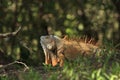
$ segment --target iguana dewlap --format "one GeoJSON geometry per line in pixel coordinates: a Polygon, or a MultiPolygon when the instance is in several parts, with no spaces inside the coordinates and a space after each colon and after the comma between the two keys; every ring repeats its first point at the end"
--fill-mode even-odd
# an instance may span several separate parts
{"type": "Polygon", "coordinates": [[[45,36],[41,36],[40,38],[40,42],[44,52],[45,56],[45,64],[52,64],[52,66],[56,66],[59,62],[60,66],[64,66],[63,65],[65,59],[72,60],[73,60],[79,56],[79,55],[84,54],[86,55],[89,54],[95,53],[98,48],[98,47],[92,44],[83,42],[84,41],[67,40],[69,39],[63,38],[63,39],[56,36],[51,35],[47,35],[45,36]]]}

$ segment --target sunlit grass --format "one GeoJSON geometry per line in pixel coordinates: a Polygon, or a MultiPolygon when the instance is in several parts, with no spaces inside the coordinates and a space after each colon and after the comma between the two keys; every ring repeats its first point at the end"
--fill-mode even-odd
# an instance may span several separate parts
{"type": "Polygon", "coordinates": [[[113,48],[111,49],[112,46],[108,45],[109,46],[105,46],[105,49],[101,49],[101,52],[98,53],[97,52],[95,56],[86,56],[86,57],[81,55],[80,57],[73,61],[65,61],[64,66],[61,68],[57,67],[53,67],[50,65],[45,65],[44,63],[44,67],[42,69],[43,73],[41,73],[41,70],[36,70],[36,68],[31,68],[26,72],[17,73],[14,77],[13,74],[11,77],[10,75],[1,77],[0,80],[17,80],[15,79],[20,80],[45,80],[43,79],[48,80],[119,80],[120,78],[120,60],[118,56],[120,56],[119,52],[115,49],[113,48]]]}
{"type": "MultiPolygon", "coordinates": [[[[106,49],[102,49],[99,55],[100,56],[96,56],[92,57],[93,56],[85,57],[81,56],[77,59],[71,62],[66,62],[64,65],[63,70],[61,70],[61,71],[54,80],[59,80],[57,79],[62,80],[119,80],[120,78],[120,62],[119,58],[115,57],[120,54],[114,49],[109,48],[112,46],[108,46],[108,48],[106,45],[106,49]],[[61,75],[61,77],[58,76],[61,75]]],[[[55,78],[53,74],[51,77],[53,76],[55,78]]]]}

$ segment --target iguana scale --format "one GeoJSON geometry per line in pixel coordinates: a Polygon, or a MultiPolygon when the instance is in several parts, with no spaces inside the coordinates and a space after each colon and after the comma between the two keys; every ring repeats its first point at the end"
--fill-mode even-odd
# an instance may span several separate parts
{"type": "Polygon", "coordinates": [[[40,38],[40,42],[42,47],[44,51],[45,57],[45,64],[52,64],[52,66],[56,66],[59,62],[60,67],[61,65],[62,67],[65,59],[72,60],[76,58],[81,54],[87,55],[90,54],[95,53],[98,49],[99,47],[95,45],[90,43],[92,41],[90,40],[86,42],[81,41],[80,39],[78,40],[74,40],[68,39],[65,37],[66,38],[62,38],[52,35],[47,35],[45,36],[41,36],[40,38]]]}

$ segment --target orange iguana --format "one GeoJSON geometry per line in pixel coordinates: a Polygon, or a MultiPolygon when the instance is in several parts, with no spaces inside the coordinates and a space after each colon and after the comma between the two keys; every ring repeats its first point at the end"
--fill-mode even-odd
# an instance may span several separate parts
{"type": "Polygon", "coordinates": [[[40,38],[40,42],[44,52],[45,56],[45,64],[52,64],[52,66],[56,66],[59,62],[60,67],[61,65],[62,67],[65,59],[71,60],[74,59],[80,55],[81,54],[85,54],[85,55],[89,54],[96,53],[97,50],[99,49],[98,46],[94,45],[90,43],[91,41],[90,39],[88,42],[84,42],[80,40],[79,41],[71,40],[66,39],[68,38],[63,38],[63,39],[53,35],[47,35],[45,36],[41,36],[40,38]]]}

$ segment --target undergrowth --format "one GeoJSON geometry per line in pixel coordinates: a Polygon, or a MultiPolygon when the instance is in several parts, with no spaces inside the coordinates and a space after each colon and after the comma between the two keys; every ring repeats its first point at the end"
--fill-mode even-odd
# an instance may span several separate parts
{"type": "Polygon", "coordinates": [[[100,49],[102,50],[98,53],[96,53],[96,56],[90,56],[82,57],[84,56],[79,56],[79,58],[73,61],[65,61],[65,63],[63,67],[62,68],[49,66],[44,65],[43,69],[42,67],[42,73],[41,71],[34,68],[30,68],[27,72],[20,72],[15,74],[15,76],[11,75],[7,75],[3,76],[0,77],[0,80],[120,80],[120,61],[119,57],[120,55],[119,51],[113,48],[112,47],[112,50],[110,46],[106,46],[108,47],[105,47],[105,49],[100,49]]]}

